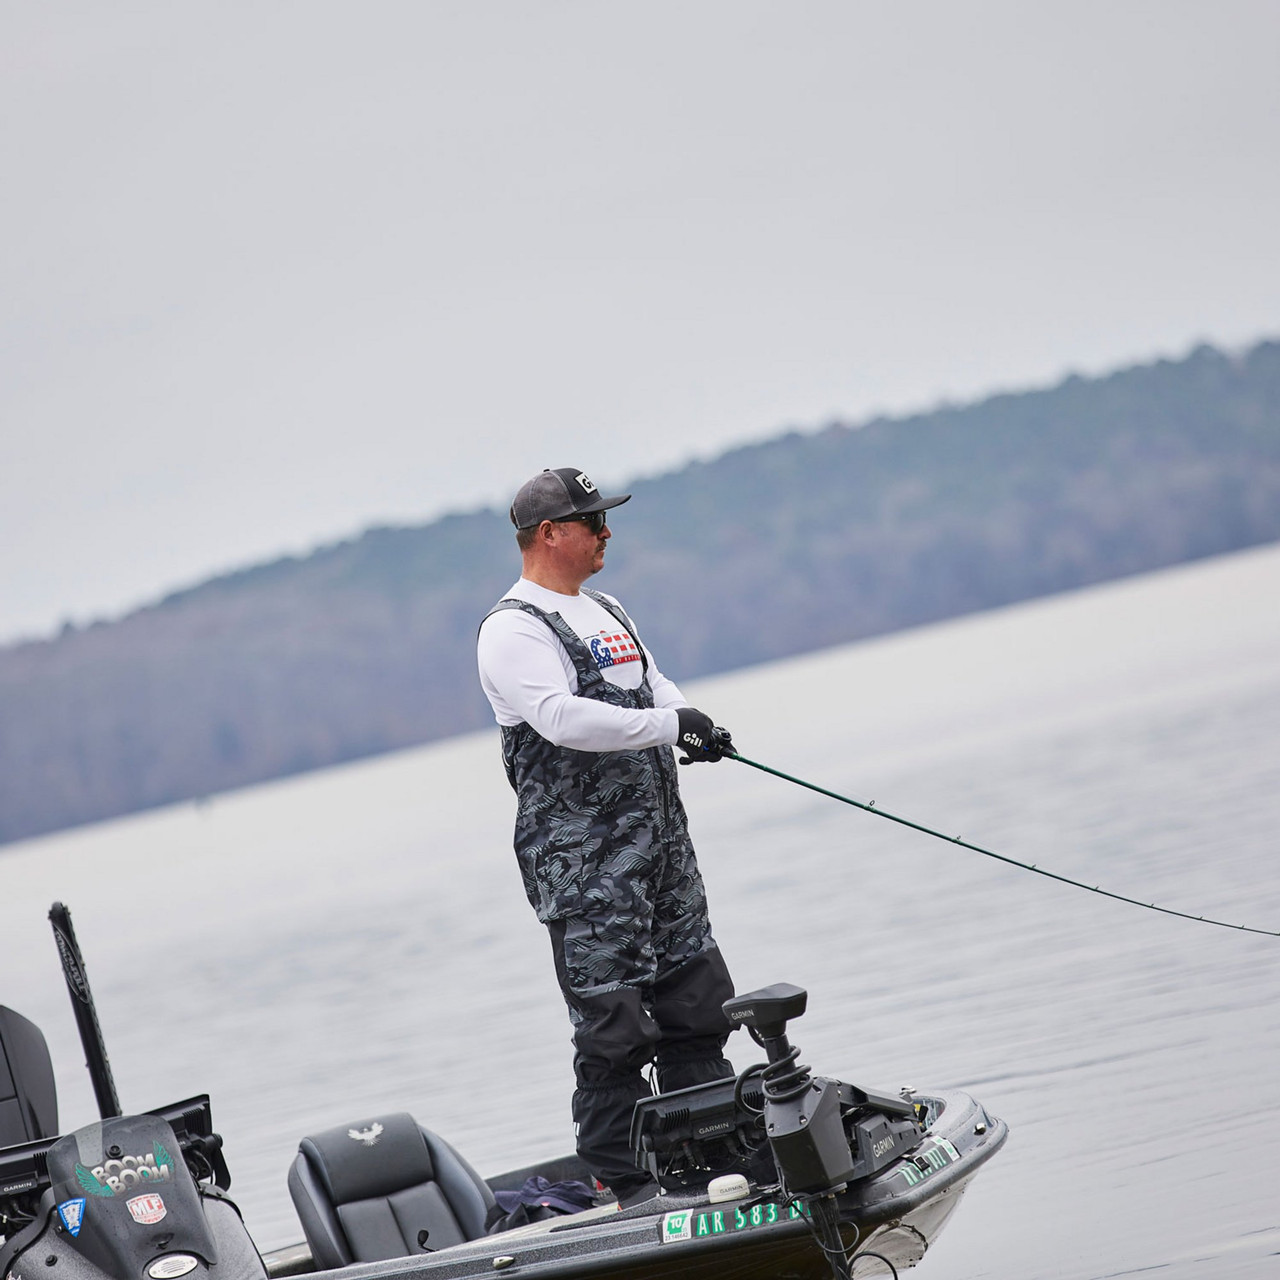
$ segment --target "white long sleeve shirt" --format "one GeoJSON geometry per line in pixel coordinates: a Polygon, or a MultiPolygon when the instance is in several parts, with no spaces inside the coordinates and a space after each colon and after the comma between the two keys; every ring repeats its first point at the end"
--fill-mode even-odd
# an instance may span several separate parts
{"type": "MultiPolygon", "coordinates": [[[[573,664],[558,637],[545,622],[519,609],[506,609],[488,617],[481,627],[476,651],[481,682],[500,726],[527,722],[539,734],[556,745],[586,751],[632,750],[675,743],[679,734],[675,708],[688,704],[676,685],[660,673],[647,649],[648,677],[656,705],[653,709],[619,707],[577,695],[578,683],[573,664]]],[[[585,594],[565,596],[521,578],[504,597],[523,599],[549,613],[558,613],[593,655],[605,680],[632,690],[640,685],[644,666],[630,636],[614,616],[585,594]]]]}

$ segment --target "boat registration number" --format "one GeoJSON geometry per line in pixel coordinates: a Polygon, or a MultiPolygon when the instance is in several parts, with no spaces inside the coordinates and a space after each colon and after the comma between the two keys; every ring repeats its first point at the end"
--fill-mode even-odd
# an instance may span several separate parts
{"type": "Polygon", "coordinates": [[[668,1212],[663,1216],[661,1230],[663,1243],[691,1240],[737,1233],[809,1216],[806,1208],[798,1204],[785,1205],[777,1202],[767,1201],[744,1206],[727,1205],[722,1208],[701,1208],[668,1212]]]}

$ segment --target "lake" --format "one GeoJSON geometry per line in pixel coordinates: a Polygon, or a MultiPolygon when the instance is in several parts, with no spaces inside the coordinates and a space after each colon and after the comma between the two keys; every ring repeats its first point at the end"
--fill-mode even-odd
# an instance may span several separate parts
{"type": "MultiPolygon", "coordinates": [[[[741,991],[783,980],[809,989],[809,1012],[790,1031],[815,1070],[874,1088],[967,1089],[1012,1126],[1009,1143],[981,1175],[918,1275],[949,1280],[1116,1277],[1155,1271],[1165,1280],[1274,1276],[1280,1268],[1280,940],[1156,914],[1044,879],[830,800],[732,761],[681,772],[716,932],[741,991]]],[[[570,1149],[571,1044],[545,937],[523,898],[509,845],[513,808],[493,731],[0,849],[6,963],[0,999],[42,1025],[55,1058],[64,1130],[97,1116],[45,914],[55,898],[71,906],[125,1109],[144,1109],[209,1091],[241,1208],[264,1249],[301,1239],[284,1180],[301,1135],[382,1110],[410,1110],[488,1173],[570,1149]]],[[[1025,862],[1179,911],[1280,931],[1280,548],[1268,547],[693,683],[684,692],[732,730],[744,756],[1025,862]]],[[[739,1069],[760,1055],[739,1033],[728,1050],[739,1069]]]]}

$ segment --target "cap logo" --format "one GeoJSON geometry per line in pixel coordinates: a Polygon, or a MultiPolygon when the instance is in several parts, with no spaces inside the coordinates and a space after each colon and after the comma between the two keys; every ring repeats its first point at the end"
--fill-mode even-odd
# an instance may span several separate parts
{"type": "Polygon", "coordinates": [[[596,487],[592,481],[584,473],[580,473],[574,477],[576,481],[586,493],[591,494],[597,492],[596,487]]]}

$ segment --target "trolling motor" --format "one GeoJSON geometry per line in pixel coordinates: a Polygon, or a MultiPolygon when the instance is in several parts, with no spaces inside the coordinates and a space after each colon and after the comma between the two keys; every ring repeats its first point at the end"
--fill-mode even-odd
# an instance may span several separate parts
{"type": "Polygon", "coordinates": [[[813,1076],[787,1037],[787,1023],[805,1012],[807,991],[783,982],[731,999],[722,1006],[731,1024],[746,1026],[769,1060],[749,1067],[737,1077],[645,1098],[636,1103],[631,1134],[637,1162],[667,1190],[689,1190],[720,1174],[740,1172],[759,1183],[778,1179],[788,1193],[798,1196],[832,1194],[884,1167],[919,1142],[922,1130],[913,1104],[905,1098],[877,1093],[834,1079],[813,1076]]]}
{"type": "Polygon", "coordinates": [[[749,1068],[738,1077],[737,1098],[744,1103],[744,1087],[757,1073],[762,1080],[764,1130],[784,1188],[795,1195],[831,1194],[844,1188],[848,1183],[875,1173],[920,1140],[920,1129],[913,1105],[904,1098],[875,1093],[835,1079],[812,1076],[808,1067],[798,1063],[799,1051],[787,1040],[787,1022],[803,1014],[807,1005],[807,991],[783,982],[727,1001],[723,1007],[731,1023],[746,1026],[754,1039],[765,1049],[769,1062],[749,1068]]]}
{"type": "Polygon", "coordinates": [[[778,984],[724,1003],[724,1011],[732,1023],[745,1025],[768,1055],[768,1063],[752,1068],[738,1078],[741,1083],[758,1071],[762,1077],[764,1129],[785,1189],[794,1193],[829,1193],[843,1188],[854,1175],[856,1163],[842,1119],[840,1090],[847,1087],[835,1080],[812,1076],[808,1067],[798,1063],[799,1050],[791,1045],[786,1034],[787,1022],[805,1013],[808,992],[790,984],[778,984]]]}
{"type": "Polygon", "coordinates": [[[837,1195],[852,1182],[872,1174],[919,1143],[921,1129],[912,1103],[900,1097],[876,1094],[838,1080],[813,1076],[786,1035],[788,1022],[806,1012],[807,991],[783,982],[728,1001],[722,1006],[731,1023],[744,1025],[766,1052],[768,1061],[741,1072],[735,1084],[735,1097],[742,1101],[744,1085],[759,1073],[763,1092],[763,1125],[783,1192],[807,1204],[815,1235],[836,1280],[849,1280],[851,1263],[842,1235],[837,1195]]]}
{"type": "Polygon", "coordinates": [[[851,1266],[841,1234],[838,1195],[851,1184],[868,1177],[917,1146],[924,1130],[911,1100],[877,1093],[841,1081],[813,1075],[787,1037],[787,1024],[805,1012],[808,992],[792,984],[780,983],[728,1000],[722,1007],[731,1024],[744,1026],[765,1051],[768,1061],[750,1066],[736,1077],[638,1101],[631,1126],[636,1159],[667,1190],[686,1190],[706,1185],[711,1178],[729,1172],[742,1173],[761,1187],[773,1183],[787,1201],[801,1203],[835,1277],[847,1280],[851,1266]]]}

